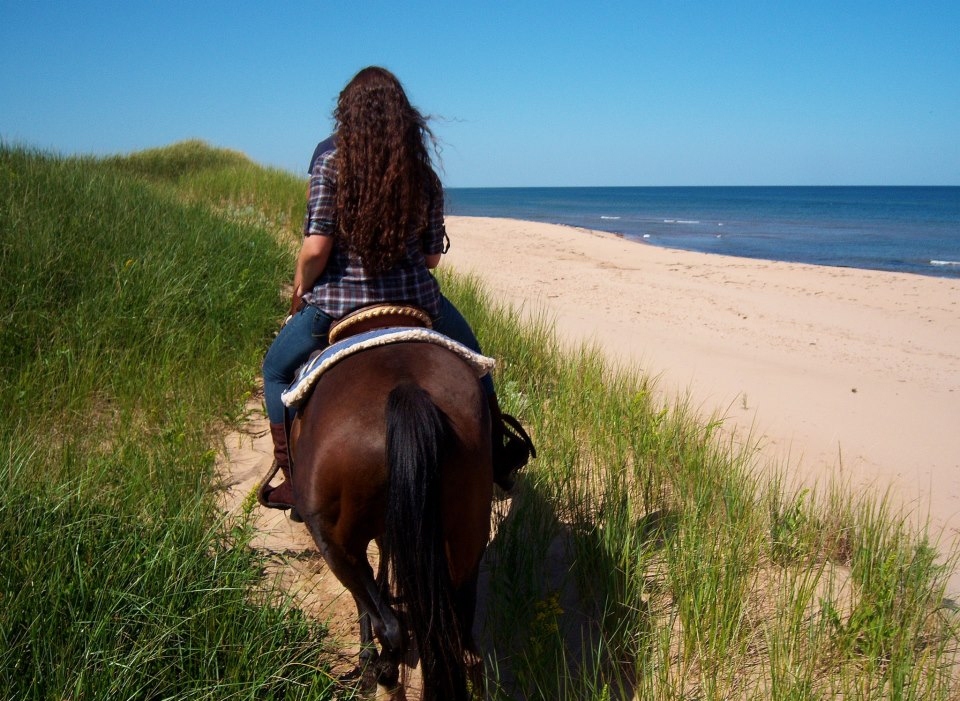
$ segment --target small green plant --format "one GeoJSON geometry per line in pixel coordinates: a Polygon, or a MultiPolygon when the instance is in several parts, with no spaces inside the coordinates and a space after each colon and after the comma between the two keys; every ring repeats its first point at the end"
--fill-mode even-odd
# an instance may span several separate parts
{"type": "Polygon", "coordinates": [[[781,494],[775,492],[770,495],[770,535],[771,557],[778,564],[787,565],[800,559],[807,553],[809,518],[805,503],[808,490],[801,490],[792,501],[785,505],[781,494]]]}

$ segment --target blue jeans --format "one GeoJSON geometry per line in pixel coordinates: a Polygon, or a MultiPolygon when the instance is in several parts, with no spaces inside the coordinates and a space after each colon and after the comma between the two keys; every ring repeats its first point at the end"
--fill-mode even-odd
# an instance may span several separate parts
{"type": "MultiPolygon", "coordinates": [[[[281,401],[281,394],[293,380],[299,367],[305,363],[314,351],[325,348],[328,344],[328,331],[334,319],[312,305],[306,305],[282,328],[270,347],[263,362],[264,393],[269,423],[284,423],[286,416],[286,408],[281,401]]],[[[452,303],[441,295],[439,314],[434,320],[434,329],[444,334],[477,352],[482,352],[478,342],[468,323],[452,303]]],[[[488,373],[480,382],[489,397],[495,393],[492,378],[488,373]]]]}
{"type": "MultiPolygon", "coordinates": [[[[466,346],[477,353],[482,353],[480,345],[467,321],[459,311],[446,297],[441,295],[440,302],[440,308],[437,316],[433,321],[433,329],[466,346]]],[[[491,398],[495,393],[492,374],[488,373],[481,378],[481,384],[486,395],[491,398]]]]}

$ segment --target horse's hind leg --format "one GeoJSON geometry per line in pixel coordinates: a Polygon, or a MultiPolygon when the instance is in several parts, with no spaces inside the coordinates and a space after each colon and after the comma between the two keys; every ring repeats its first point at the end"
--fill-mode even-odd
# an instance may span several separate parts
{"type": "Polygon", "coordinates": [[[475,574],[462,584],[455,594],[455,607],[459,625],[464,654],[464,661],[468,677],[475,691],[482,693],[485,687],[484,668],[484,662],[482,654],[473,636],[473,627],[476,609],[478,576],[475,574]]]}
{"type": "Polygon", "coordinates": [[[358,616],[360,632],[359,669],[364,688],[372,688],[376,683],[376,672],[379,656],[376,647],[370,615],[362,609],[357,601],[358,616]]]}
{"type": "Polygon", "coordinates": [[[385,660],[380,660],[374,667],[381,682],[385,684],[395,683],[398,676],[398,660],[402,658],[405,647],[405,639],[400,625],[375,579],[364,548],[360,555],[352,555],[340,544],[330,539],[325,538],[317,516],[306,518],[306,523],[323,557],[331,571],[353,596],[357,605],[360,626],[361,646],[361,663],[378,660],[373,642],[373,633],[377,635],[383,645],[385,660]]]}
{"type": "Polygon", "coordinates": [[[478,577],[474,575],[466,580],[455,592],[455,608],[460,629],[461,640],[465,649],[475,654],[480,654],[473,636],[473,627],[476,609],[478,577]]]}

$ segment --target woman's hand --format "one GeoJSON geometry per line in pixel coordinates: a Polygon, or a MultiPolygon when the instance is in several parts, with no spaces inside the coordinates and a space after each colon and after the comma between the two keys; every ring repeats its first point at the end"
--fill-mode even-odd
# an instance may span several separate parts
{"type": "Polygon", "coordinates": [[[299,312],[303,305],[301,284],[295,284],[292,293],[289,315],[292,316],[299,312]]]}

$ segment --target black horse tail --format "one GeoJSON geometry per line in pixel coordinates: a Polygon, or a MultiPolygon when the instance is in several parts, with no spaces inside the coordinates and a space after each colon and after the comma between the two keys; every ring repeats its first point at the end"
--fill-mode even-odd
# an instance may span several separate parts
{"type": "Polygon", "coordinates": [[[385,535],[382,540],[381,566],[388,565],[400,605],[407,613],[407,622],[420,654],[424,700],[458,701],[467,698],[463,648],[443,539],[440,486],[440,474],[443,457],[453,436],[447,417],[434,403],[426,391],[414,383],[402,383],[391,392],[387,401],[387,459],[390,475],[385,535]]]}

